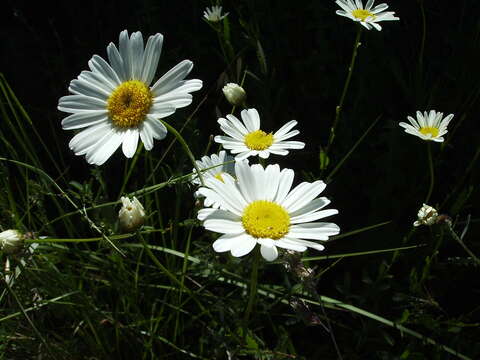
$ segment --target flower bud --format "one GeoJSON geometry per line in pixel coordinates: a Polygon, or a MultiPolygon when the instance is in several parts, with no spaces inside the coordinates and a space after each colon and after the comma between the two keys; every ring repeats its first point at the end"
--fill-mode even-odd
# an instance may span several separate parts
{"type": "Polygon", "coordinates": [[[244,104],[246,97],[246,93],[244,89],[240,86],[238,84],[232,83],[227,83],[223,88],[222,90],[226,98],[229,102],[231,104],[235,106],[239,106],[244,104]]]}
{"type": "Polygon", "coordinates": [[[131,200],[127,197],[120,197],[123,205],[119,212],[119,220],[122,231],[127,232],[132,232],[136,230],[143,225],[145,216],[145,212],[143,207],[136,197],[131,200]]]}
{"type": "Polygon", "coordinates": [[[10,229],[0,233],[0,247],[3,252],[7,254],[14,254],[18,252],[23,248],[24,242],[24,238],[23,234],[19,231],[10,229]]]}
{"type": "Polygon", "coordinates": [[[425,225],[430,226],[436,223],[438,218],[438,214],[437,210],[430,206],[426,204],[423,204],[422,208],[418,211],[418,220],[414,222],[414,226],[416,227],[421,225],[425,225]]]}

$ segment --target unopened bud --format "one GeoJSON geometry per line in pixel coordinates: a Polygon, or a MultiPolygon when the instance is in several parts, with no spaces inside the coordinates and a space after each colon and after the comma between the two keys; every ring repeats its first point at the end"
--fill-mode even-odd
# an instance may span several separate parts
{"type": "Polygon", "coordinates": [[[231,104],[235,106],[239,106],[244,104],[246,97],[246,93],[244,89],[240,86],[238,84],[232,83],[227,83],[223,88],[222,90],[226,98],[229,102],[231,104]]]}
{"type": "Polygon", "coordinates": [[[145,212],[143,207],[136,197],[131,200],[127,197],[120,197],[123,205],[119,212],[119,220],[122,231],[127,232],[132,232],[136,230],[143,225],[145,216],[145,212]]]}
{"type": "Polygon", "coordinates": [[[19,231],[10,229],[0,233],[0,247],[3,252],[7,254],[13,254],[19,252],[23,248],[24,242],[24,238],[23,234],[19,231]]]}

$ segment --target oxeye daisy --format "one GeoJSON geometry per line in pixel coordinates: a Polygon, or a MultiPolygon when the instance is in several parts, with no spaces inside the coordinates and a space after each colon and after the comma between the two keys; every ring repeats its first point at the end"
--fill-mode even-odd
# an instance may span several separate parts
{"type": "Polygon", "coordinates": [[[82,71],[78,78],[70,82],[69,91],[73,94],[60,98],[58,109],[72,114],[62,120],[62,127],[66,130],[83,129],[72,138],[69,145],[76,155],[86,155],[86,160],[91,164],[101,165],[122,145],[123,154],[130,159],[134,155],[140,138],[147,150],[153,149],[153,139],[164,139],[168,129],[158,120],[172,114],[179,108],[189,105],[192,100],[191,92],[199,90],[202,86],[202,80],[184,80],[194,66],[191,61],[185,60],[176,65],[151,86],[157,68],[164,37],[160,34],[150,36],[145,47],[142,34],[137,31],[129,36],[125,29],[119,35],[119,49],[111,42],[107,48],[108,62],[98,55],[94,55],[88,63],[90,71],[82,71]]]}
{"type": "Polygon", "coordinates": [[[336,0],[336,4],[340,6],[343,10],[337,10],[336,14],[352,19],[353,21],[360,22],[360,24],[369,30],[373,27],[379,31],[383,28],[377,22],[384,21],[400,20],[399,18],[394,16],[394,12],[384,12],[388,8],[387,4],[383,3],[373,7],[374,0],[368,0],[364,8],[362,0],[336,0]]]}
{"type": "Polygon", "coordinates": [[[248,254],[259,243],[262,256],[270,262],[278,257],[278,247],[285,249],[302,252],[309,247],[323,251],[324,245],[309,240],[327,241],[330,236],[338,234],[340,230],[336,224],[315,221],[339,213],[334,209],[321,210],[331,202],[326,198],[317,196],[327,187],[323,181],[316,181],[312,183],[304,182],[291,189],[294,177],[294,171],[290,169],[281,170],[277,164],[264,168],[259,164],[250,166],[247,161],[238,161],[235,165],[236,180],[230,176],[225,176],[223,182],[208,177],[205,182],[208,187],[203,187],[198,190],[202,195],[215,201],[220,204],[220,209],[204,208],[198,212],[198,219],[203,221],[203,225],[207,230],[224,234],[213,243],[214,250],[218,252],[230,251],[233,256],[238,257],[248,254]]]}
{"type": "Polygon", "coordinates": [[[284,141],[298,134],[298,130],[289,131],[298,123],[294,120],[290,121],[273,134],[260,130],[260,118],[256,108],[242,110],[241,114],[242,122],[233,115],[227,115],[226,118],[219,118],[218,122],[221,128],[228,136],[217,136],[213,139],[218,143],[222,143],[223,147],[230,150],[233,154],[237,154],[234,160],[242,160],[252,156],[258,155],[262,158],[268,158],[270,154],[286,155],[290,152],[286,149],[304,149],[305,143],[297,141],[284,141]]]}
{"type": "MultiPolygon", "coordinates": [[[[200,159],[202,160],[196,160],[196,164],[200,170],[209,169],[203,172],[202,173],[204,180],[210,178],[217,179],[215,180],[224,182],[224,177],[234,175],[234,170],[233,157],[229,155],[224,151],[222,149],[217,156],[217,154],[213,154],[209,157],[210,156],[205,156],[200,159]]],[[[208,198],[204,198],[204,206],[208,207],[212,206],[217,208],[221,205],[208,198]]],[[[200,185],[201,183],[197,175],[190,181],[196,185],[200,185]]],[[[196,192],[194,196],[201,197],[202,195],[196,192]]],[[[191,171],[196,175],[196,170],[194,169],[191,171]]]]}
{"type": "Polygon", "coordinates": [[[213,6],[209,9],[208,6],[204,12],[203,16],[207,21],[214,22],[218,22],[225,18],[229,13],[228,12],[222,15],[222,6],[213,6]]]}
{"type": "Polygon", "coordinates": [[[432,110],[427,113],[426,110],[423,114],[419,111],[416,112],[416,120],[410,116],[407,117],[410,123],[400,122],[399,125],[404,128],[406,133],[417,136],[424,140],[428,141],[443,142],[444,140],[443,136],[448,132],[447,127],[454,115],[450,114],[443,119],[443,113],[432,110]]]}

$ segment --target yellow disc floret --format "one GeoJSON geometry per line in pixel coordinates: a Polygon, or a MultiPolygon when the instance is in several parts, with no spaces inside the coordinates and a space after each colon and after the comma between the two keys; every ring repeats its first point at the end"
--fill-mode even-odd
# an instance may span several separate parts
{"type": "Polygon", "coordinates": [[[358,9],[352,11],[352,15],[356,18],[362,20],[360,21],[364,21],[369,17],[373,17],[371,18],[375,19],[375,15],[369,11],[364,9],[358,9]]]}
{"type": "Polygon", "coordinates": [[[438,137],[439,133],[439,129],[435,127],[423,127],[419,129],[419,131],[420,133],[426,136],[430,134],[432,139],[438,137]]]}
{"type": "Polygon", "coordinates": [[[287,211],[281,206],[271,201],[257,200],[248,205],[243,212],[242,219],[242,224],[246,232],[255,238],[269,238],[275,240],[282,238],[286,234],[288,233],[290,224],[290,217],[287,211]]]}
{"type": "Polygon", "coordinates": [[[246,135],[244,139],[244,142],[247,147],[252,150],[264,150],[270,147],[273,143],[273,137],[272,132],[268,134],[261,130],[257,130],[246,135]]]}
{"type": "Polygon", "coordinates": [[[130,80],[125,82],[124,82],[114,90],[108,99],[107,104],[108,111],[114,125],[121,128],[129,128],[136,127],[142,123],[149,111],[152,104],[152,95],[149,88],[143,82],[136,80],[130,80]]]}

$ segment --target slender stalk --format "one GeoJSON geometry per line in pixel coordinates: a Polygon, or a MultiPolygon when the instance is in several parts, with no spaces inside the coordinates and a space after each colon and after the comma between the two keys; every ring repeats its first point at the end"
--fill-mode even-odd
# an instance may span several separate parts
{"type": "Polygon", "coordinates": [[[480,266],[480,259],[467,247],[463,241],[455,232],[452,227],[452,225],[451,221],[446,221],[447,227],[451,235],[462,247],[469,255],[472,259],[474,259],[478,266],[479,264],[480,266]]]}
{"type": "Polygon", "coordinates": [[[206,186],[205,185],[201,171],[198,167],[196,163],[195,158],[188,145],[184,139],[178,131],[169,124],[163,120],[161,118],[160,120],[171,133],[175,136],[182,146],[187,155],[190,159],[194,167],[202,185],[202,186],[206,186]]]}
{"type": "Polygon", "coordinates": [[[434,171],[432,154],[431,145],[432,144],[428,143],[428,161],[429,165],[430,181],[429,189],[426,198],[425,203],[429,204],[428,203],[432,193],[434,185],[434,171]]]}
{"type": "Polygon", "coordinates": [[[249,318],[251,314],[254,304],[257,292],[258,269],[260,257],[260,251],[258,247],[254,250],[255,255],[254,256],[252,267],[250,285],[250,290],[248,302],[243,321],[244,323],[244,332],[243,336],[245,340],[246,338],[249,318]]]}
{"type": "Polygon", "coordinates": [[[327,155],[334,140],[335,136],[335,130],[338,124],[338,123],[343,105],[349,86],[353,72],[354,67],[358,49],[361,43],[360,42],[362,31],[362,26],[358,24],[358,29],[353,49],[351,61],[348,70],[348,74],[344,86],[340,99],[339,103],[336,108],[335,117],[334,121],[330,130],[330,134],[327,146],[325,152],[327,155]]]}
{"type": "Polygon", "coordinates": [[[139,156],[143,148],[143,143],[141,143],[138,148],[130,165],[127,173],[123,180],[123,182],[119,193],[118,198],[120,198],[124,192],[129,179],[130,179],[132,173],[139,158],[139,156]]]}

